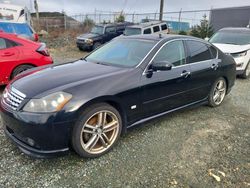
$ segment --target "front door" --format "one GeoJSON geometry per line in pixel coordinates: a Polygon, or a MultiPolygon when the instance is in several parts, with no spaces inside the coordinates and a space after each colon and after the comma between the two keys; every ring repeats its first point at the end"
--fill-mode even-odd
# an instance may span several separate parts
{"type": "Polygon", "coordinates": [[[152,63],[157,62],[167,62],[173,65],[172,70],[165,71],[161,71],[153,72],[151,77],[149,76],[150,72],[150,65],[147,71],[146,69],[142,77],[143,89],[143,101],[142,108],[143,106],[143,111],[146,117],[154,115],[177,108],[190,103],[190,74],[190,65],[186,64],[186,55],[184,45],[182,40],[178,40],[176,41],[169,42],[164,45],[153,59],[152,63]]]}
{"type": "Polygon", "coordinates": [[[108,26],[110,27],[106,27],[104,37],[104,43],[109,41],[116,37],[117,35],[115,26],[108,26]]]}

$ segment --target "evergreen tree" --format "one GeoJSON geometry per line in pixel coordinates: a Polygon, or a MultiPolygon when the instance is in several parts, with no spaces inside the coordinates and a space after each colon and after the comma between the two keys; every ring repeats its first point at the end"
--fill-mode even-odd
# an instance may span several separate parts
{"type": "Polygon", "coordinates": [[[212,36],[214,32],[213,33],[213,29],[211,25],[209,25],[209,21],[207,19],[206,13],[204,16],[203,14],[203,18],[200,22],[200,25],[193,26],[191,31],[190,34],[190,35],[204,39],[207,37],[211,37],[212,36]]]}
{"type": "Polygon", "coordinates": [[[124,22],[125,21],[125,17],[122,11],[119,16],[116,18],[115,22],[120,23],[120,22],[124,22]]]}

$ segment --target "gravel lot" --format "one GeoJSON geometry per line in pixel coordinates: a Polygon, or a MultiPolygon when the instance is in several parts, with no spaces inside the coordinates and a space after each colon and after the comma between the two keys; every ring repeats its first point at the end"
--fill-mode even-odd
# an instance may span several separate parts
{"type": "MultiPolygon", "coordinates": [[[[205,106],[174,113],[149,122],[141,126],[129,130],[128,134],[121,138],[117,145],[111,152],[100,158],[92,160],[85,159],[81,159],[73,152],[66,156],[53,159],[33,159],[21,153],[5,136],[3,132],[3,126],[0,118],[0,142],[1,146],[0,153],[0,187],[210,187],[250,187],[250,80],[246,80],[238,79],[231,93],[226,99],[222,106],[215,109],[205,106]],[[220,177],[220,182],[210,175],[211,173],[220,177]]],[[[70,52],[68,56],[63,52],[52,52],[57,62],[61,62],[79,58],[84,54],[81,52],[75,52],[74,58],[67,58],[72,56],[70,52]]]]}

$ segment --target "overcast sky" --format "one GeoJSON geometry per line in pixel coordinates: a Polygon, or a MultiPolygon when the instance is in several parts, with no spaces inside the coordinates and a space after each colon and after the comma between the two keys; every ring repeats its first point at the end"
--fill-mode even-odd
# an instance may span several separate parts
{"type": "MultiPolygon", "coordinates": [[[[160,0],[38,0],[39,6],[40,11],[49,11],[51,12],[56,11],[60,11],[64,10],[68,14],[70,15],[82,13],[92,13],[95,9],[99,10],[108,11],[119,11],[123,10],[127,13],[140,12],[159,12],[159,4],[160,0]]],[[[182,7],[182,10],[190,10],[205,9],[225,7],[239,6],[243,6],[247,5],[250,6],[250,0],[165,0],[165,4],[164,11],[179,11],[182,7]]],[[[33,0],[8,0],[12,3],[15,4],[26,5],[29,9],[31,6],[31,1],[33,4],[33,0]]],[[[0,0],[0,2],[3,1],[5,0],[0,0]]]]}

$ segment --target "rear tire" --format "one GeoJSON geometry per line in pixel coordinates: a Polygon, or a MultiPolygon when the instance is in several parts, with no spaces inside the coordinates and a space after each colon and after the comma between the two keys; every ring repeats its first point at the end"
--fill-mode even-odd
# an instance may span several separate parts
{"type": "Polygon", "coordinates": [[[227,83],[225,79],[221,77],[216,80],[211,88],[208,99],[208,105],[211,107],[215,107],[220,106],[223,102],[225,98],[227,90],[227,83]]]}
{"type": "Polygon", "coordinates": [[[117,142],[121,134],[122,128],[122,120],[120,115],[118,111],[113,107],[108,104],[104,103],[98,103],[100,104],[95,104],[85,109],[79,118],[76,124],[74,125],[72,133],[72,144],[73,148],[76,152],[78,154],[82,157],[87,158],[94,158],[99,157],[105,154],[111,150],[117,142]]]}
{"type": "Polygon", "coordinates": [[[11,79],[15,78],[17,75],[29,69],[34,68],[34,66],[30,65],[19,65],[21,66],[16,67],[13,71],[11,75],[11,79]]]}
{"type": "Polygon", "coordinates": [[[249,62],[245,70],[244,69],[244,73],[241,75],[240,76],[241,78],[246,79],[249,77],[250,73],[250,64],[249,62]]]}
{"type": "Polygon", "coordinates": [[[78,47],[80,51],[84,51],[85,50],[81,47],[78,47]]]}

